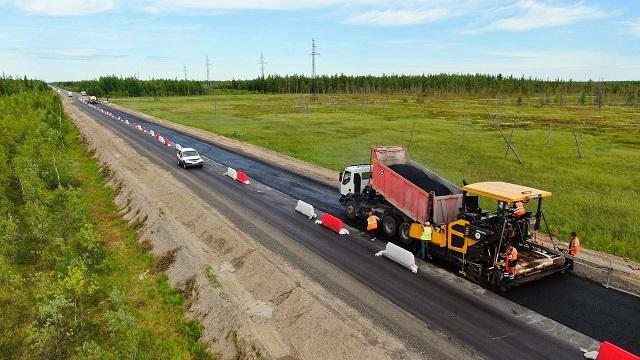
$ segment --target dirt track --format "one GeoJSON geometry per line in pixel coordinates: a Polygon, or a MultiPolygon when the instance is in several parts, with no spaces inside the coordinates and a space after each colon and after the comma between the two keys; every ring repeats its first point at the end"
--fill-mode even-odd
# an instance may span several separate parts
{"type": "MultiPolygon", "coordinates": [[[[164,265],[172,285],[185,293],[191,305],[189,313],[205,325],[204,339],[209,345],[211,351],[221,353],[223,358],[258,358],[263,355],[271,358],[312,359],[320,357],[327,359],[357,359],[418,358],[399,339],[379,328],[356,311],[329,294],[310,280],[243,234],[219,213],[201,200],[163,169],[147,162],[128,146],[71,104],[65,101],[65,108],[91,146],[96,148],[96,156],[101,162],[110,166],[115,174],[114,183],[123,183],[122,191],[116,200],[126,218],[131,222],[146,219],[146,225],[140,230],[140,239],[149,241],[153,246],[152,252],[160,257],[165,254],[175,252],[172,263],[164,265]]],[[[453,355],[459,350],[451,349],[453,355]]],[[[141,282],[146,278],[141,274],[141,282]]]]}

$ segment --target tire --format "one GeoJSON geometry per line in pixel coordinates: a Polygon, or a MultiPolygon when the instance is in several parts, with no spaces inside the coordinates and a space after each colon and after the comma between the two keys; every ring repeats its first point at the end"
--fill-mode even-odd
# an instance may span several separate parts
{"type": "Polygon", "coordinates": [[[177,160],[177,164],[180,168],[181,165],[180,160],[177,160]]]}
{"type": "Polygon", "coordinates": [[[383,218],[382,223],[382,228],[385,235],[391,237],[395,236],[397,232],[398,226],[398,222],[395,217],[388,215],[383,218]]]}
{"type": "Polygon", "coordinates": [[[409,222],[403,222],[400,226],[398,232],[398,236],[400,240],[403,244],[409,244],[413,241],[412,240],[409,236],[409,232],[411,225],[409,222]]]}
{"type": "Polygon", "coordinates": [[[182,163],[182,167],[185,169],[187,169],[186,162],[183,161],[182,163]]]}
{"type": "Polygon", "coordinates": [[[345,210],[348,218],[351,219],[355,219],[357,216],[357,209],[355,201],[351,200],[348,200],[345,205],[345,210]]]}

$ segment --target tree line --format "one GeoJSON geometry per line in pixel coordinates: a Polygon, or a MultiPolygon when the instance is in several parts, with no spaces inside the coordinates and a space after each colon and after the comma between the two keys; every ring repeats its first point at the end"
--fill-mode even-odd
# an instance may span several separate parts
{"type": "Polygon", "coordinates": [[[477,74],[384,75],[378,76],[369,75],[355,76],[340,74],[318,76],[312,79],[306,75],[293,75],[270,75],[264,78],[247,79],[243,80],[237,79],[207,82],[190,80],[164,79],[141,80],[134,77],[105,76],[95,80],[87,80],[75,82],[60,82],[59,86],[75,91],[86,91],[89,95],[119,97],[156,96],[182,96],[211,94],[214,89],[285,94],[409,94],[429,96],[547,96],[577,96],[583,100],[587,97],[594,97],[602,99],[605,95],[621,98],[628,104],[636,104],[640,96],[640,81],[597,81],[547,80],[512,76],[477,74]]]}

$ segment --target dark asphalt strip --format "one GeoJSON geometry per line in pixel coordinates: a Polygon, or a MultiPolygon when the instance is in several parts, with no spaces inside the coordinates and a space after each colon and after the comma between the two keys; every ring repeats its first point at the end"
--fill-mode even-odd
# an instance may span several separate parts
{"type": "MultiPolygon", "coordinates": [[[[236,204],[264,220],[345,272],[345,276],[351,276],[431,326],[466,344],[487,358],[516,357],[520,359],[561,358],[579,358],[580,352],[569,344],[523,322],[505,310],[489,306],[479,297],[471,295],[446,283],[435,275],[422,272],[418,275],[409,274],[405,269],[389,261],[373,257],[371,245],[360,238],[334,235],[294,213],[290,204],[278,198],[279,194],[269,194],[247,191],[206,167],[203,171],[188,172],[189,177],[197,178],[200,183],[208,185],[214,191],[222,194],[236,204]]],[[[149,138],[135,130],[85,107],[98,120],[120,136],[137,150],[162,166],[176,172],[174,153],[170,151],[159,151],[160,147],[149,138]]],[[[333,279],[337,284],[334,288],[340,288],[341,278],[333,279]]]]}

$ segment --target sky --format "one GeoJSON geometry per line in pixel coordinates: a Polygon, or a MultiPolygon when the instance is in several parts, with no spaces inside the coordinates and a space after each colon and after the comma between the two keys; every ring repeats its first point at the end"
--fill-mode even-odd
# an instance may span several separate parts
{"type": "Polygon", "coordinates": [[[195,79],[206,80],[205,56],[209,56],[211,80],[255,78],[260,74],[260,53],[264,53],[266,74],[311,74],[311,39],[315,38],[317,45],[316,69],[318,74],[375,74],[484,73],[555,79],[592,80],[640,80],[640,1],[542,0],[358,0],[352,1],[320,0],[0,0],[0,70],[7,75],[25,75],[50,81],[92,79],[103,75],[136,76],[141,79],[158,78],[184,78],[195,79]]]}

